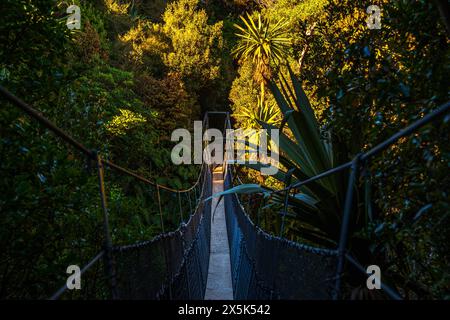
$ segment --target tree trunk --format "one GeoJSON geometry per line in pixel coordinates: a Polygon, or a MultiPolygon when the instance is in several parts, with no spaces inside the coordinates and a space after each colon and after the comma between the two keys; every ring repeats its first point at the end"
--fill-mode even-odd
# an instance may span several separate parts
{"type": "Polygon", "coordinates": [[[301,75],[302,68],[304,64],[304,60],[307,52],[309,49],[309,42],[310,38],[313,34],[314,29],[316,25],[316,22],[314,22],[309,28],[306,32],[305,35],[307,40],[305,45],[303,49],[298,62],[299,64],[299,75],[301,75]]]}

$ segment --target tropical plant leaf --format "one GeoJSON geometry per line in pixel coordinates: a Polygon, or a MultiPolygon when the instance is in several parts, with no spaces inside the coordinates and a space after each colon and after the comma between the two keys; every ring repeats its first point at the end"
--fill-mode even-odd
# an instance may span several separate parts
{"type": "Polygon", "coordinates": [[[205,202],[215,198],[230,194],[243,194],[262,193],[268,195],[270,192],[270,190],[258,184],[242,184],[221,192],[215,194],[209,197],[204,200],[205,202]]]}

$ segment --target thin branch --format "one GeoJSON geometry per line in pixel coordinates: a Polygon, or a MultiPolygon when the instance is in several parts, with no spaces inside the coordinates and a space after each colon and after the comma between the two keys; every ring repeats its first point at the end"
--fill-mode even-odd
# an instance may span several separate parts
{"type": "Polygon", "coordinates": [[[317,23],[315,21],[308,29],[305,34],[307,40],[305,45],[302,51],[301,55],[299,59],[299,74],[301,74],[302,69],[304,61],[306,54],[309,49],[310,44],[309,43],[310,36],[314,35],[313,34],[314,29],[317,23]]]}

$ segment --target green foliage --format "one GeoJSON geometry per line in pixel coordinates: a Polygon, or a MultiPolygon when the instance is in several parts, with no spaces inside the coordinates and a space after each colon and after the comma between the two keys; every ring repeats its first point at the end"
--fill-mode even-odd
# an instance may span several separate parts
{"type": "Polygon", "coordinates": [[[123,54],[119,61],[124,67],[133,69],[143,74],[143,78],[153,77],[166,82],[171,82],[175,79],[180,82],[180,89],[172,87],[177,92],[188,90],[191,97],[195,98],[194,105],[190,104],[183,112],[188,112],[190,108],[197,109],[200,103],[204,109],[210,109],[217,104],[225,104],[226,89],[231,80],[227,72],[229,68],[229,60],[223,52],[224,46],[222,34],[222,22],[210,24],[206,11],[200,8],[198,0],[182,0],[169,3],[159,24],[148,20],[140,20],[131,28],[119,37],[120,42],[119,49],[123,54]],[[226,81],[219,81],[220,78],[226,81]],[[210,89],[215,86],[215,90],[210,89]]]}
{"type": "Polygon", "coordinates": [[[197,9],[199,0],[180,0],[169,5],[164,15],[164,32],[170,40],[171,51],[164,56],[164,61],[167,66],[173,70],[179,72],[184,79],[189,79],[194,83],[189,83],[193,90],[197,90],[208,85],[212,81],[218,79],[220,72],[220,59],[218,55],[223,46],[222,36],[221,32],[222,26],[221,22],[211,25],[208,24],[208,18],[205,11],[197,9]]]}
{"type": "Polygon", "coordinates": [[[137,79],[136,90],[143,98],[145,105],[154,109],[158,113],[159,121],[162,127],[166,129],[159,138],[165,140],[170,140],[170,133],[175,129],[179,127],[189,128],[193,125],[191,120],[200,118],[198,107],[196,104],[196,99],[189,93],[182,80],[180,74],[174,73],[170,73],[162,79],[157,79],[147,74],[143,74],[137,79]]]}
{"type": "Polygon", "coordinates": [[[137,114],[125,109],[119,109],[121,115],[114,116],[112,120],[106,124],[106,130],[110,133],[114,135],[123,135],[127,133],[125,132],[131,128],[138,126],[140,123],[144,123],[147,121],[141,115],[137,114]]]}
{"type": "MultiPolygon", "coordinates": [[[[254,64],[250,61],[244,61],[239,69],[239,72],[237,76],[234,80],[231,89],[229,98],[231,102],[231,109],[234,113],[232,114],[241,113],[248,107],[257,105],[258,98],[259,92],[259,87],[253,78],[254,70],[254,64]]],[[[239,121],[237,125],[239,126],[239,121]]]]}
{"type": "Polygon", "coordinates": [[[169,49],[168,40],[162,30],[161,25],[152,23],[148,21],[144,20],[138,22],[137,25],[131,28],[125,33],[119,36],[119,39],[121,43],[121,51],[123,55],[121,58],[121,62],[125,67],[130,68],[130,67],[137,71],[145,71],[150,72],[153,74],[162,74],[165,70],[163,63],[163,55],[167,53],[169,49]]]}
{"type": "MultiPolygon", "coordinates": [[[[382,28],[378,30],[367,30],[365,22],[366,16],[363,7],[356,7],[353,1],[332,1],[325,11],[324,22],[318,25],[319,30],[329,30],[320,34],[312,41],[307,69],[304,74],[308,81],[319,87],[318,96],[328,100],[329,107],[324,116],[328,126],[332,129],[333,144],[340,144],[340,161],[346,161],[360,150],[372,147],[449,99],[448,88],[449,58],[448,39],[438,10],[434,2],[381,1],[382,17],[382,28]],[[333,54],[323,55],[324,47],[333,50],[333,54]]],[[[445,190],[448,183],[448,124],[435,123],[417,134],[403,140],[372,161],[370,165],[370,179],[372,184],[370,208],[373,218],[363,236],[378,243],[372,249],[377,261],[396,282],[404,295],[410,298],[444,297],[446,290],[442,280],[448,279],[448,270],[442,267],[449,259],[445,236],[440,236],[448,234],[448,195],[445,190]],[[420,220],[415,221],[414,216],[429,206],[428,210],[422,211],[420,220]]]]}
{"type": "Polygon", "coordinates": [[[139,15],[149,19],[154,22],[162,22],[162,17],[165,11],[167,4],[173,2],[173,0],[154,0],[150,1],[142,0],[135,0],[134,3],[134,9],[137,11],[139,15]]]}
{"type": "Polygon", "coordinates": [[[270,125],[280,125],[281,121],[281,113],[279,109],[275,107],[275,104],[265,100],[264,89],[262,89],[262,94],[258,97],[258,101],[255,109],[253,105],[249,105],[247,109],[242,110],[241,113],[234,113],[234,117],[241,121],[238,122],[245,128],[248,129],[252,128],[260,129],[260,121],[270,125]]]}
{"type": "Polygon", "coordinates": [[[40,85],[42,89],[39,95],[45,96],[47,87],[52,85],[56,75],[55,73],[60,70],[63,62],[64,51],[70,48],[69,42],[70,32],[65,26],[64,21],[60,20],[54,6],[54,2],[50,0],[42,0],[33,2],[22,0],[18,1],[10,0],[4,0],[2,4],[3,17],[0,26],[0,40],[1,44],[0,49],[0,66],[3,76],[2,83],[17,87],[19,93],[33,94],[32,87],[40,85]]]}

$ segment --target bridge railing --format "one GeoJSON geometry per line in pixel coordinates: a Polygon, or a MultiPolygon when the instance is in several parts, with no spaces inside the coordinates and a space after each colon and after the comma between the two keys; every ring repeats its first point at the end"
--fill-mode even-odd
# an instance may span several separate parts
{"type": "MultiPolygon", "coordinates": [[[[211,170],[207,164],[203,164],[196,183],[188,189],[175,189],[156,183],[129,169],[122,167],[103,157],[96,151],[88,148],[45,117],[38,111],[1,86],[0,93],[8,101],[22,110],[52,132],[66,144],[72,146],[88,159],[88,162],[95,164],[98,186],[103,217],[103,248],[81,268],[81,278],[92,271],[93,284],[88,285],[90,292],[87,298],[168,299],[202,299],[204,294],[209,257],[210,219],[210,202],[202,201],[211,195],[211,170]],[[111,228],[116,229],[122,227],[111,223],[108,199],[110,193],[106,189],[105,175],[108,169],[128,177],[146,186],[146,202],[157,208],[152,211],[153,215],[159,215],[160,235],[151,240],[139,242],[132,245],[114,244],[111,228]],[[176,231],[168,232],[163,222],[167,220],[167,213],[171,215],[172,225],[180,225],[176,231]],[[105,276],[99,270],[98,265],[103,260],[105,276]]],[[[69,292],[66,283],[49,298],[58,299],[69,292]]],[[[205,115],[203,122],[203,129],[208,126],[208,119],[205,115]]]]}
{"type": "MultiPolygon", "coordinates": [[[[288,197],[290,193],[308,184],[345,170],[350,170],[341,225],[340,236],[337,249],[331,250],[315,248],[270,235],[263,230],[250,219],[236,194],[225,194],[225,202],[232,267],[232,272],[235,297],[241,299],[277,298],[288,299],[326,299],[330,297],[336,299],[340,299],[345,260],[366,276],[366,269],[355,259],[347,248],[349,229],[353,208],[353,199],[358,177],[372,159],[402,138],[411,135],[424,126],[434,121],[442,120],[450,111],[450,102],[447,102],[417,121],[396,133],[386,140],[367,151],[357,155],[350,161],[305,180],[294,183],[274,192],[288,197]],[[283,255],[282,250],[290,251],[290,255],[283,255]],[[311,262],[305,264],[305,260],[311,262]]],[[[402,299],[399,293],[381,280],[381,287],[390,298],[397,300],[402,299]]],[[[231,165],[227,165],[227,175],[225,179],[225,190],[233,187],[233,177],[231,165]]],[[[283,222],[287,211],[288,203],[286,200],[284,207],[283,222]]],[[[229,116],[227,116],[225,128],[231,128],[229,116]]]]}

